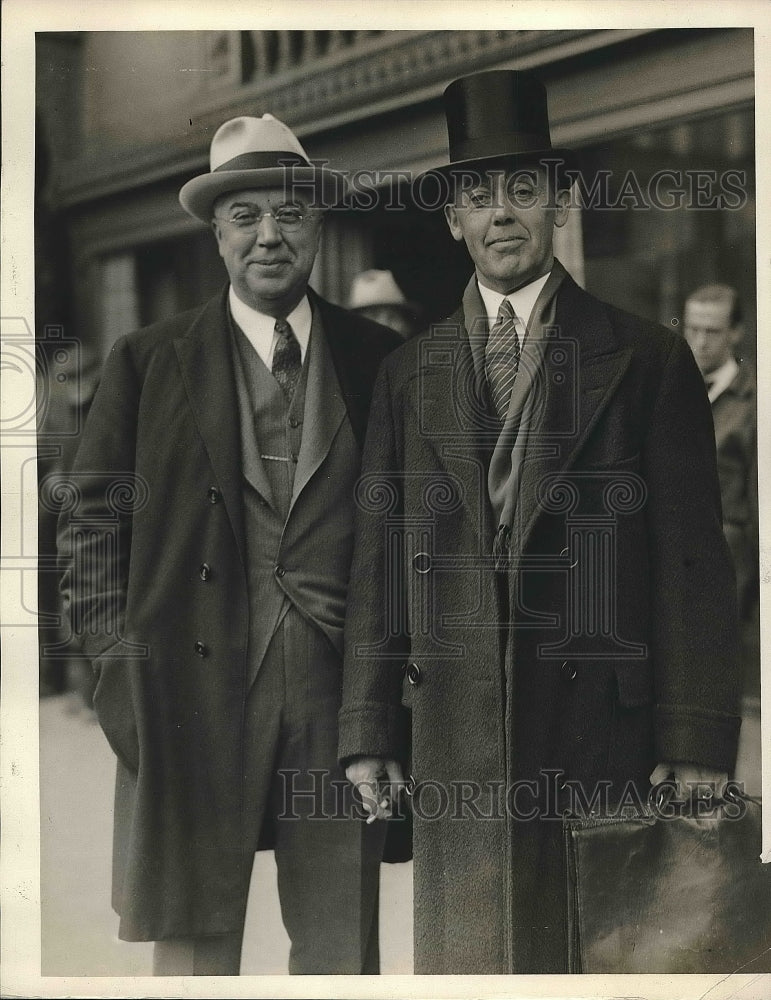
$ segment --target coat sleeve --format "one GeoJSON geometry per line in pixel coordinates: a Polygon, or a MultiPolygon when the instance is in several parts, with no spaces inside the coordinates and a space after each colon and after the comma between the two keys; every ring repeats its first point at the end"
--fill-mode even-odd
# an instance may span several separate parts
{"type": "Polygon", "coordinates": [[[355,543],[346,614],[343,701],[339,717],[339,757],[343,762],[358,754],[406,760],[408,742],[408,712],[401,702],[401,690],[405,659],[409,648],[406,626],[401,549],[394,528],[402,509],[402,481],[397,425],[399,413],[394,407],[386,364],[381,369],[375,386],[363,457],[362,475],[357,485],[355,543]]]}
{"type": "Polygon", "coordinates": [[[721,524],[721,507],[711,413],[703,383],[686,342],[676,337],[666,360],[643,452],[644,474],[648,490],[648,515],[653,617],[651,632],[655,696],[655,750],[658,761],[690,762],[730,772],[734,766],[740,720],[736,714],[740,689],[740,666],[734,572],[721,524]]]}
{"type": "Polygon", "coordinates": [[[62,485],[69,498],[59,517],[58,530],[59,563],[62,571],[61,588],[72,636],[87,657],[93,660],[123,640],[131,538],[131,516],[145,494],[145,486],[135,474],[135,448],[139,384],[126,338],[121,338],[113,348],[105,364],[100,384],[86,422],[81,442],[70,474],[62,485]]]}

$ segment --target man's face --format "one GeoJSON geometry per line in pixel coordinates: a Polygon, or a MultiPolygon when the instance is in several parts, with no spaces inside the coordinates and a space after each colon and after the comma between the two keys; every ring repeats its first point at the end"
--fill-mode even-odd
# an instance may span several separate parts
{"type": "Polygon", "coordinates": [[[563,190],[550,198],[546,172],[541,166],[515,171],[490,171],[475,186],[465,186],[458,192],[454,204],[446,206],[445,213],[452,236],[457,241],[464,240],[474,263],[479,280],[486,286],[502,294],[507,294],[547,273],[553,265],[552,247],[554,226],[562,226],[567,222],[569,194],[563,190]]]}
{"type": "Polygon", "coordinates": [[[721,301],[713,302],[687,301],[685,306],[684,325],[684,335],[693,353],[700,371],[706,376],[720,368],[731,357],[733,349],[741,336],[741,330],[731,325],[730,318],[731,307],[729,303],[721,301]]]}
{"type": "Polygon", "coordinates": [[[285,317],[303,298],[319,245],[323,217],[317,209],[310,208],[308,199],[298,192],[290,193],[281,188],[238,191],[224,195],[215,202],[212,227],[235,293],[246,304],[268,315],[285,317]]]}

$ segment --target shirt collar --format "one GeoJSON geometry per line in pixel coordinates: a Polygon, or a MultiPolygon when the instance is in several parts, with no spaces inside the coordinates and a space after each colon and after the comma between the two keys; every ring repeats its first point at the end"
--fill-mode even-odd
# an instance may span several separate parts
{"type": "Polygon", "coordinates": [[[488,328],[492,328],[495,322],[504,297],[510,301],[519,320],[526,327],[538,296],[545,285],[551,272],[547,272],[545,275],[505,296],[485,286],[477,279],[478,288],[487,314],[488,322],[488,328]]]}
{"type": "Polygon", "coordinates": [[[739,371],[739,367],[737,362],[732,355],[725,363],[709,375],[709,383],[708,396],[711,403],[730,386],[739,371]]]}
{"type": "MultiPolygon", "coordinates": [[[[231,284],[229,291],[229,306],[234,320],[243,332],[267,367],[271,369],[275,340],[275,318],[262,313],[245,304],[236,294],[231,284]]],[[[312,310],[306,294],[292,312],[285,318],[291,326],[300,346],[302,362],[304,361],[309,343],[312,319],[312,310]]]]}

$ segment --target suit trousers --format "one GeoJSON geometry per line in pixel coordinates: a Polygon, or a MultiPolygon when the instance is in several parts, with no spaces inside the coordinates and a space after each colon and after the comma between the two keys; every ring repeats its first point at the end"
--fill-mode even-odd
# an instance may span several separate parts
{"type": "MultiPolygon", "coordinates": [[[[248,879],[257,847],[274,847],[281,913],[290,941],[289,973],[296,974],[376,974],[379,970],[378,929],[379,867],[385,835],[385,822],[368,825],[355,812],[352,789],[337,761],[338,721],[341,692],[341,660],[325,635],[293,606],[289,606],[274,634],[246,701],[244,773],[244,847],[249,859],[245,867],[248,879]]],[[[203,938],[175,939],[155,942],[154,975],[239,975],[243,927],[238,932],[203,938]]]]}

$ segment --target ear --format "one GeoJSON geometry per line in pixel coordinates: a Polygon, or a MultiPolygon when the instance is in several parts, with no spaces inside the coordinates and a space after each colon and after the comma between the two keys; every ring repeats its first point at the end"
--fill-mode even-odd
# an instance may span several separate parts
{"type": "Polygon", "coordinates": [[[730,342],[733,347],[736,347],[743,340],[745,331],[743,323],[740,322],[731,327],[730,332],[730,342]]]}
{"type": "Polygon", "coordinates": [[[223,257],[222,248],[222,227],[220,223],[216,218],[212,218],[210,225],[217,241],[219,254],[223,257]]]}
{"type": "Polygon", "coordinates": [[[565,225],[569,216],[571,196],[569,190],[563,189],[556,192],[555,199],[555,208],[554,225],[559,228],[565,225]]]}
{"type": "Polygon", "coordinates": [[[463,233],[460,225],[456,209],[453,204],[448,204],[444,206],[444,213],[450,231],[454,240],[459,242],[463,240],[463,233]]]}

